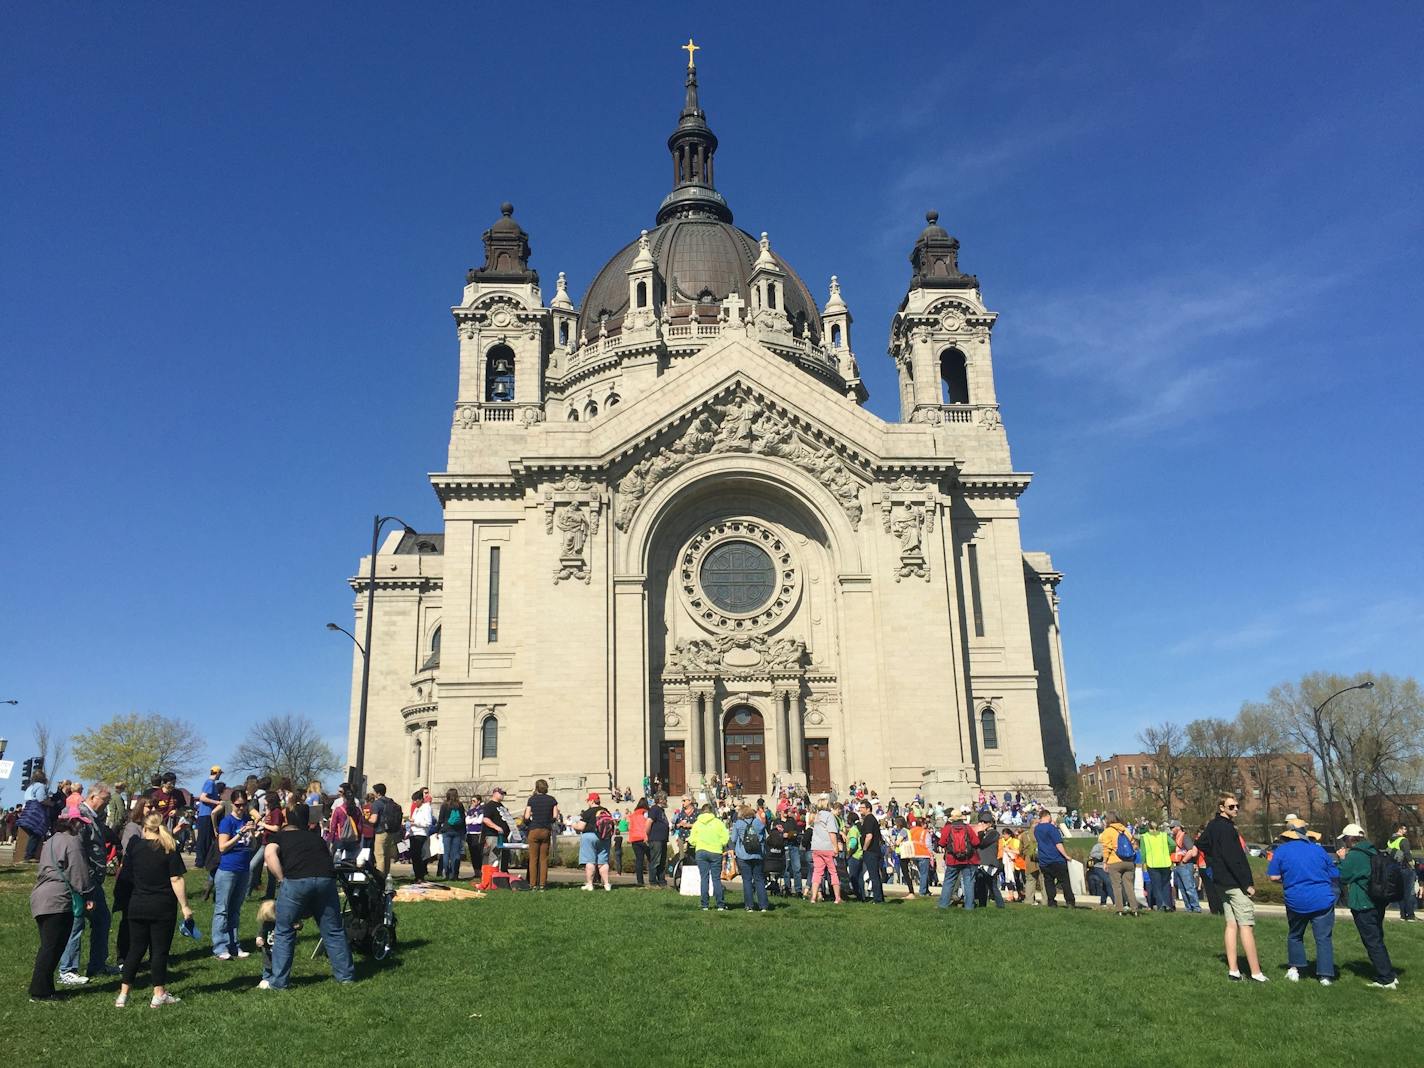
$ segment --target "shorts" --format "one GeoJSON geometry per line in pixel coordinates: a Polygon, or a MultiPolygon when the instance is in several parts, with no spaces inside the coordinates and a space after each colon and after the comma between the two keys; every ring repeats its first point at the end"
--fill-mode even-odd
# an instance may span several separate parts
{"type": "Polygon", "coordinates": [[[1254,926],[1255,920],[1254,902],[1251,897],[1247,895],[1245,891],[1238,888],[1233,888],[1224,890],[1224,908],[1227,921],[1232,922],[1239,926],[1254,926]]]}
{"type": "Polygon", "coordinates": [[[609,864],[610,846],[609,840],[601,839],[593,832],[584,832],[580,838],[579,863],[585,865],[589,864],[604,865],[609,864]]]}

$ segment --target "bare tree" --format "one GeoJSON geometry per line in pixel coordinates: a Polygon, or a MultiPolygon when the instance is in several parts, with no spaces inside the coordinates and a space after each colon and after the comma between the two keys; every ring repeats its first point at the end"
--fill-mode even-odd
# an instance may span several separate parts
{"type": "Polygon", "coordinates": [[[1276,805],[1286,787],[1289,765],[1281,754],[1286,745],[1286,735],[1279,720],[1266,709],[1247,703],[1239,712],[1237,726],[1247,781],[1258,801],[1259,837],[1264,841],[1270,841],[1273,831],[1273,815],[1276,805]]]}
{"type": "Polygon", "coordinates": [[[1153,758],[1153,763],[1140,781],[1142,790],[1155,801],[1168,819],[1172,818],[1185,782],[1189,775],[1188,740],[1186,730],[1174,723],[1166,722],[1145,728],[1138,736],[1139,743],[1153,758]]]}
{"type": "Polygon", "coordinates": [[[40,759],[48,781],[52,783],[57,781],[60,769],[67,758],[69,738],[52,730],[49,724],[42,721],[35,721],[34,736],[36,751],[35,755],[40,759]]]}
{"type": "Polygon", "coordinates": [[[319,735],[310,720],[305,717],[288,714],[269,718],[256,724],[236,752],[234,762],[236,770],[249,771],[259,775],[270,775],[275,779],[287,778],[300,790],[309,780],[319,780],[340,769],[340,763],[335,753],[319,735]]]}
{"type": "Polygon", "coordinates": [[[1190,789],[1196,815],[1206,816],[1216,811],[1215,799],[1222,794],[1239,793],[1242,787],[1238,764],[1242,749],[1240,733],[1235,722],[1218,718],[1206,718],[1190,722],[1186,729],[1191,768],[1190,789]]]}

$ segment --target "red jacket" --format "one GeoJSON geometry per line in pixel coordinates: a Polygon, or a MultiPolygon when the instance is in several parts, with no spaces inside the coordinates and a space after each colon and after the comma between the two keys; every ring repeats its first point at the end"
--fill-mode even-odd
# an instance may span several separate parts
{"type": "Polygon", "coordinates": [[[958,823],[951,822],[945,824],[940,833],[939,840],[940,848],[945,851],[946,865],[955,867],[974,866],[978,864],[978,856],[979,836],[974,827],[962,822],[958,823]],[[962,859],[953,857],[950,853],[951,833],[956,826],[962,828],[965,834],[968,851],[968,856],[962,859]]]}

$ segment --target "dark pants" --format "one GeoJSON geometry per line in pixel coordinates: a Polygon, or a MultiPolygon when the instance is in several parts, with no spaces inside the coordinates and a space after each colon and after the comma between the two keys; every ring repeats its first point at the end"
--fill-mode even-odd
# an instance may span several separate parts
{"type": "Polygon", "coordinates": [[[653,874],[649,861],[649,849],[647,841],[632,841],[632,845],[634,856],[636,885],[642,886],[645,882],[645,869],[648,869],[649,880],[653,874]]]}
{"type": "Polygon", "coordinates": [[[991,895],[996,907],[1004,909],[1005,905],[999,885],[997,871],[993,872],[986,871],[981,867],[978,871],[975,890],[976,905],[980,907],[987,907],[991,895]]]}
{"type": "Polygon", "coordinates": [[[884,869],[882,853],[877,850],[866,850],[863,855],[862,861],[869,886],[869,893],[872,900],[877,903],[883,903],[883,873],[884,869]]]}
{"type": "Polygon", "coordinates": [[[666,886],[667,867],[666,863],[667,841],[650,841],[647,843],[650,854],[650,866],[649,881],[652,886],[666,886]]]}
{"type": "Polygon", "coordinates": [[[1149,904],[1152,909],[1168,910],[1172,909],[1171,892],[1171,883],[1172,873],[1170,868],[1155,868],[1150,868],[1149,904]]]}
{"type": "Polygon", "coordinates": [[[1209,911],[1213,914],[1221,916],[1224,912],[1224,898],[1220,888],[1207,870],[1203,881],[1208,901],[1209,911]]]}
{"type": "Polygon", "coordinates": [[[865,901],[864,891],[863,868],[864,864],[863,857],[849,856],[846,861],[848,880],[843,880],[843,886],[847,888],[850,896],[858,901],[865,901]]]}
{"type": "Polygon", "coordinates": [[[42,835],[38,835],[32,832],[26,831],[26,839],[24,857],[25,862],[32,861],[37,859],[43,844],[44,839],[42,835]]]}
{"type": "Polygon", "coordinates": [[[199,816],[196,821],[196,833],[194,867],[205,869],[209,850],[214,845],[214,833],[213,822],[209,816],[199,816]]]}
{"type": "Polygon", "coordinates": [[[1396,974],[1384,943],[1383,923],[1386,905],[1379,905],[1367,910],[1351,910],[1358,933],[1376,973],[1376,982],[1387,983],[1394,981],[1396,974]]]}
{"type": "Polygon", "coordinates": [[[1404,876],[1405,890],[1404,895],[1399,905],[1399,911],[1402,919],[1415,919],[1416,905],[1416,894],[1417,876],[1412,865],[1404,866],[1404,876]]]}
{"type": "Polygon", "coordinates": [[[415,881],[422,882],[426,880],[428,871],[428,858],[426,854],[426,848],[428,841],[428,836],[419,836],[412,834],[409,839],[409,855],[413,870],[413,877],[415,881]]]}
{"type": "Polygon", "coordinates": [[[1068,907],[1073,908],[1076,904],[1069,877],[1068,865],[1065,861],[1051,864],[1041,864],[1040,868],[1044,881],[1048,908],[1057,907],[1055,887],[1061,887],[1068,907]]]}
{"type": "Polygon", "coordinates": [[[29,990],[29,997],[50,997],[56,993],[54,978],[56,967],[67,943],[74,919],[72,913],[67,912],[36,916],[39,937],[39,944],[29,990]]]}
{"type": "Polygon", "coordinates": [[[149,956],[153,987],[167,986],[168,958],[177,921],[177,911],[175,907],[164,916],[158,918],[133,916],[128,918],[130,937],[130,944],[123,964],[122,983],[132,986],[145,951],[149,956]]]}

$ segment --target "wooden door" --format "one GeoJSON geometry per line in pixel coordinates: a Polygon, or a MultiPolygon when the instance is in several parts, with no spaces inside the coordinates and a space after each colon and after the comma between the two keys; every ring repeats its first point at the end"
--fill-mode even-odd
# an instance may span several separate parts
{"type": "Polygon", "coordinates": [[[671,797],[679,797],[686,792],[685,758],[685,747],[682,741],[662,742],[661,775],[666,793],[671,797]]]}
{"type": "Polygon", "coordinates": [[[805,756],[807,772],[807,789],[814,793],[830,791],[832,785],[830,771],[829,747],[827,739],[816,739],[808,738],[805,742],[805,756]]]}
{"type": "Polygon", "coordinates": [[[724,726],[724,768],[727,779],[741,782],[743,796],[753,796],[765,793],[767,780],[765,765],[765,735],[762,717],[755,709],[741,705],[727,714],[724,726]]]}

